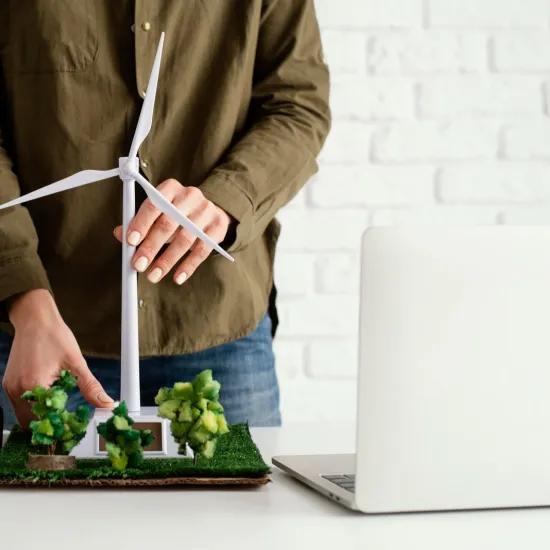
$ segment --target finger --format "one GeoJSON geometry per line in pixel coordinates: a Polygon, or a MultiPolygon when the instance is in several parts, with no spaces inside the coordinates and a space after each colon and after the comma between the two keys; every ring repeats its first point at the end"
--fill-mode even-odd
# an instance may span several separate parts
{"type": "Polygon", "coordinates": [[[113,233],[114,237],[120,242],[122,243],[122,227],[121,225],[114,227],[113,233]]]}
{"type": "MultiPolygon", "coordinates": [[[[140,206],[136,214],[129,224],[126,237],[129,244],[133,246],[138,245],[147,234],[161,213],[151,202],[148,198],[140,206]]],[[[157,190],[160,191],[165,198],[172,201],[182,186],[177,180],[170,178],[157,185],[157,190]]]]}
{"type": "Polygon", "coordinates": [[[14,413],[19,424],[23,429],[27,429],[31,421],[36,419],[31,410],[31,404],[20,397],[25,390],[21,389],[15,390],[12,388],[4,387],[4,390],[12,405],[14,413]]]}
{"type": "MultiPolygon", "coordinates": [[[[166,249],[163,253],[156,258],[150,268],[148,278],[151,282],[156,283],[160,281],[193,246],[196,241],[196,237],[184,229],[179,229],[175,234],[173,241],[166,249]]],[[[189,215],[189,219],[197,226],[202,229],[210,224],[216,215],[216,208],[212,203],[204,202],[196,210],[189,215]]]]}
{"type": "Polygon", "coordinates": [[[24,429],[28,429],[31,421],[37,418],[32,414],[30,405],[25,402],[19,402],[21,403],[14,406],[14,413],[17,420],[20,426],[24,429]]]}
{"type": "MultiPolygon", "coordinates": [[[[116,226],[113,231],[113,235],[121,244],[122,242],[122,226],[116,226]]],[[[167,242],[171,242],[173,239],[173,237],[170,237],[167,242]]]]}
{"type": "Polygon", "coordinates": [[[167,216],[162,214],[155,222],[135,253],[133,261],[135,269],[140,272],[144,272],[158,254],[161,249],[172,237],[177,229],[177,224],[167,216]]]}
{"type": "Polygon", "coordinates": [[[81,393],[88,403],[95,407],[106,408],[112,408],[114,404],[114,400],[109,396],[102,386],[89,369],[83,356],[78,362],[72,361],[69,369],[77,378],[77,383],[81,393]]]}
{"type": "MultiPolygon", "coordinates": [[[[142,272],[150,266],[163,246],[172,240],[179,226],[172,218],[164,214],[162,214],[153,225],[148,234],[139,247],[134,256],[134,266],[136,270],[142,272]]],[[[189,187],[184,189],[173,201],[174,206],[186,216],[190,216],[195,209],[202,209],[209,203],[204,198],[201,192],[196,188],[189,187]]],[[[158,282],[166,272],[162,270],[162,266],[156,265],[149,270],[148,279],[154,283],[158,282]]]]}
{"type": "MultiPolygon", "coordinates": [[[[183,284],[186,280],[192,276],[201,263],[205,261],[211,253],[212,249],[202,241],[197,241],[191,252],[180,264],[174,274],[174,282],[179,285],[183,284]]],[[[205,232],[218,243],[222,241],[227,230],[226,226],[217,218],[215,222],[205,229],[205,232]]]]}
{"type": "Polygon", "coordinates": [[[28,429],[29,425],[31,421],[36,419],[31,410],[31,405],[27,402],[23,400],[19,399],[13,400],[10,396],[10,400],[12,404],[16,418],[20,426],[24,429],[28,429]]]}
{"type": "Polygon", "coordinates": [[[5,392],[12,405],[15,415],[20,426],[27,429],[31,421],[36,419],[31,409],[32,405],[28,401],[21,399],[21,395],[27,390],[31,390],[37,386],[49,387],[51,384],[50,377],[44,377],[42,376],[38,378],[32,377],[25,380],[21,380],[13,386],[4,378],[2,385],[5,392]]]}

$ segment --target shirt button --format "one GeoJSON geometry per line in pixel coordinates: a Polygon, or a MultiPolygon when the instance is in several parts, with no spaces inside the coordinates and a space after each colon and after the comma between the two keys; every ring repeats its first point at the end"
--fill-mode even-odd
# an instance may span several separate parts
{"type": "Polygon", "coordinates": [[[145,98],[146,94],[146,90],[142,90],[140,93],[141,97],[144,98],[145,98]]]}
{"type": "Polygon", "coordinates": [[[151,26],[150,22],[147,21],[142,23],[141,28],[145,31],[149,31],[151,28],[151,26]]]}
{"type": "Polygon", "coordinates": [[[143,299],[139,299],[138,304],[139,308],[143,308],[144,306],[144,301],[143,299]]]}
{"type": "Polygon", "coordinates": [[[149,164],[146,160],[140,160],[140,165],[141,163],[142,168],[147,168],[149,164]]]}

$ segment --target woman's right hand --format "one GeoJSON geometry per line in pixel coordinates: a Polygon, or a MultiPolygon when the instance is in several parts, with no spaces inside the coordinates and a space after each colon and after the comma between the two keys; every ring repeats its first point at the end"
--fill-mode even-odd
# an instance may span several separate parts
{"type": "Polygon", "coordinates": [[[9,318],[15,329],[15,334],[2,383],[3,387],[11,402],[20,425],[26,428],[33,417],[28,403],[20,398],[22,393],[39,385],[50,387],[63,369],[68,370],[77,377],[78,386],[85,399],[93,406],[107,408],[112,406],[113,400],[108,396],[99,382],[90,371],[72,332],[63,320],[49,291],[42,289],[34,289],[21,294],[11,300],[9,306],[9,318]]]}

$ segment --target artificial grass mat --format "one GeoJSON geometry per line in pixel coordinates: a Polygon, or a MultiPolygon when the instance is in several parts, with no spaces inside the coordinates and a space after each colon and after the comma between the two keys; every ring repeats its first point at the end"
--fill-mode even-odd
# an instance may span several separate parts
{"type": "Polygon", "coordinates": [[[77,468],[63,471],[46,471],[28,470],[25,466],[28,454],[31,450],[30,433],[14,427],[4,447],[0,452],[0,482],[21,481],[32,483],[46,481],[51,485],[67,480],[99,480],[103,479],[140,480],[157,480],[171,478],[229,478],[233,477],[246,478],[257,478],[265,476],[269,470],[251,436],[247,424],[230,425],[230,431],[219,438],[215,455],[212,459],[198,458],[196,466],[191,458],[146,458],[138,468],[129,468],[123,472],[113,469],[107,459],[77,459],[77,468]]]}

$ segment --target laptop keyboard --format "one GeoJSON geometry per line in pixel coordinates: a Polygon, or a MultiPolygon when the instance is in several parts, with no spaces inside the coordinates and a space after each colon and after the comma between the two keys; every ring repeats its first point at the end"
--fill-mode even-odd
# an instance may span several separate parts
{"type": "Polygon", "coordinates": [[[321,475],[321,477],[350,492],[355,494],[355,475],[347,474],[335,474],[333,475],[321,475]]]}

